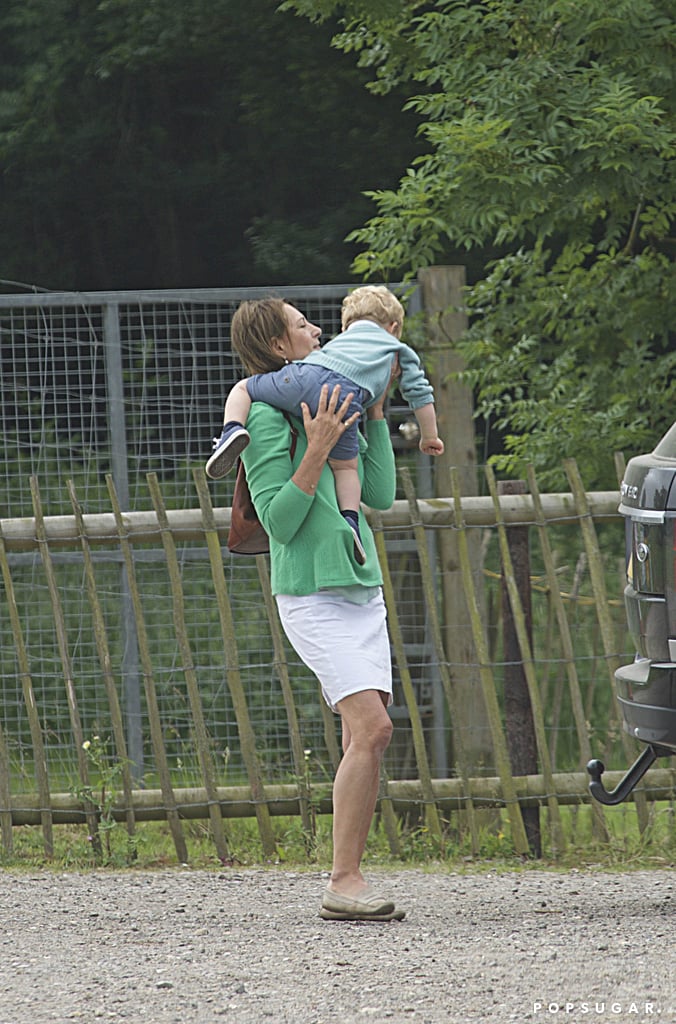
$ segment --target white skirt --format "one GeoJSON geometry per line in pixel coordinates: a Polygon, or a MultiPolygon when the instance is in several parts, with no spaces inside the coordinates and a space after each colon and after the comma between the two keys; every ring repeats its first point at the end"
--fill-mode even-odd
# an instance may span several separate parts
{"type": "Polygon", "coordinates": [[[352,694],[368,690],[376,690],[387,695],[387,704],[392,704],[392,672],[390,646],[386,622],[386,607],[381,591],[366,604],[356,604],[330,591],[322,591],[306,596],[277,594],[276,599],[283,628],[291,644],[304,663],[318,678],[326,704],[335,712],[339,701],[352,694]]]}

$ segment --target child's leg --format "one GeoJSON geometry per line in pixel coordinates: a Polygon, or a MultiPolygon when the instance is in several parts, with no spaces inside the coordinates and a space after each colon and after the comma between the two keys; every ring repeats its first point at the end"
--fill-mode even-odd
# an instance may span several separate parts
{"type": "Polygon", "coordinates": [[[356,458],[346,459],[328,458],[329,465],[333,472],[336,490],[337,503],[341,512],[353,531],[354,537],[354,548],[355,558],[359,564],[365,564],[366,554],[361,541],[359,526],[359,507],[361,499],[361,488],[357,468],[358,463],[356,458]]]}
{"type": "Polygon", "coordinates": [[[252,402],[247,389],[247,380],[245,379],[237,382],[230,391],[225,402],[224,413],[224,425],[231,422],[235,422],[243,426],[245,425],[249,414],[252,402]]]}
{"type": "Polygon", "coordinates": [[[241,380],[234,385],[227,397],[224,410],[224,424],[221,436],[214,439],[213,452],[206,464],[205,471],[213,480],[225,476],[235,463],[242,450],[248,445],[250,438],[245,426],[252,403],[248,393],[246,380],[241,380]]]}
{"type": "Polygon", "coordinates": [[[350,511],[358,511],[361,499],[361,487],[357,469],[358,463],[357,458],[347,459],[338,459],[329,457],[328,462],[334,474],[337,500],[341,512],[350,511]]]}

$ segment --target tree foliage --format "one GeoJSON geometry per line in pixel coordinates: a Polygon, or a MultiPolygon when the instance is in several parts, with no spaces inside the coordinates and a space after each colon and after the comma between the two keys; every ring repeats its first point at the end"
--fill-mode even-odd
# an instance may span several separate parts
{"type": "Polygon", "coordinates": [[[0,277],[60,289],[98,289],[303,283],[348,280],[356,244],[345,245],[345,234],[369,215],[365,190],[396,182],[400,167],[420,150],[415,112],[402,113],[403,95],[393,93],[385,106],[364,87],[369,75],[329,45],[335,22],[318,29],[276,9],[275,0],[212,0],[202,3],[169,0],[3,0],[0,13],[0,277]]]}
{"type": "Polygon", "coordinates": [[[472,325],[463,344],[468,378],[476,387],[479,412],[494,425],[501,446],[495,460],[503,471],[518,475],[531,460],[550,483],[561,483],[557,468],[563,456],[577,456],[591,484],[612,484],[611,452],[621,448],[629,454],[652,448],[675,415],[676,381],[673,339],[669,333],[674,311],[675,122],[674,49],[676,38],[671,0],[591,0],[581,5],[565,0],[385,0],[377,12],[364,0],[344,4],[290,0],[283,6],[315,19],[341,15],[343,23],[333,45],[355,54],[360,65],[369,69],[374,93],[406,88],[409,108],[420,117],[425,150],[405,171],[397,188],[370,191],[378,212],[350,237],[361,246],[354,269],[367,276],[392,277],[444,259],[460,250],[498,254],[467,294],[472,325]]]}

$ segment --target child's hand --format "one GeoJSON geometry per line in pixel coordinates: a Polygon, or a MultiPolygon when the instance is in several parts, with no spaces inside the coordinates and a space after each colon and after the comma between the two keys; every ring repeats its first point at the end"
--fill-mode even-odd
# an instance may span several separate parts
{"type": "Polygon", "coordinates": [[[425,454],[436,456],[442,455],[444,451],[444,442],[438,437],[434,437],[430,438],[421,438],[419,445],[420,450],[425,454]]]}

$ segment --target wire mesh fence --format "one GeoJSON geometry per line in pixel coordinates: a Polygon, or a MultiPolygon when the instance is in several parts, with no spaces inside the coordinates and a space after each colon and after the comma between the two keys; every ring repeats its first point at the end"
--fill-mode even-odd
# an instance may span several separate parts
{"type": "MultiPolygon", "coordinates": [[[[268,293],[263,290],[60,296],[0,296],[3,371],[0,409],[6,501],[2,522],[4,611],[0,618],[1,723],[8,784],[14,794],[30,794],[35,785],[37,751],[30,716],[31,699],[39,712],[51,792],[73,790],[81,770],[77,738],[102,737],[113,759],[115,723],[104,679],[109,673],[120,702],[126,749],[135,785],[151,791],[163,785],[156,738],[152,733],[150,697],[156,702],[162,749],[174,788],[201,786],[205,778],[196,729],[195,695],[185,683],[194,675],[218,786],[251,783],[232,672],[240,673],[262,775],[268,785],[329,780],[338,754],[337,726],[321,701],[316,682],[282,637],[278,650],[259,559],[233,557],[223,547],[219,559],[232,616],[237,666],[224,634],[204,525],[177,531],[175,541],[189,666],[177,631],[176,596],[159,528],[134,545],[130,565],[111,514],[110,482],[129,517],[152,508],[148,474],[157,476],[164,504],[182,516],[199,506],[192,470],[202,467],[222,418],[224,397],[239,373],[229,343],[229,320],[243,297],[268,293]],[[73,529],[69,543],[36,540],[35,522],[72,518],[74,494],[95,529],[73,529]],[[11,539],[23,520],[30,520],[25,544],[11,539]],[[289,678],[298,736],[281,680],[289,678]],[[93,602],[84,550],[92,560],[96,598],[93,602]],[[74,732],[73,699],[79,721],[74,732]]],[[[480,673],[488,671],[503,716],[510,657],[506,652],[504,626],[504,570],[496,522],[468,520],[463,529],[479,539],[481,558],[470,580],[445,545],[461,531],[451,517],[432,509],[422,543],[406,510],[401,486],[393,514],[383,516],[384,559],[391,579],[390,619],[401,631],[402,647],[395,653],[395,735],[384,764],[389,780],[419,779],[422,757],[436,780],[456,776],[464,738],[451,713],[449,695],[471,678],[470,701],[481,703],[480,673]],[[449,586],[467,595],[468,585],[479,595],[487,656],[466,658],[457,623],[445,621],[442,648],[435,640],[435,615],[444,611],[441,596],[449,586]],[[430,560],[434,600],[425,593],[424,556],[430,560]],[[416,741],[419,724],[425,750],[416,741]]],[[[533,646],[549,761],[554,772],[578,772],[590,743],[609,765],[625,762],[612,689],[612,664],[634,657],[623,616],[624,530],[615,495],[607,496],[595,523],[607,594],[594,589],[580,528],[584,515],[551,516],[546,525],[554,566],[547,564],[531,520],[528,574],[533,646]],[[554,599],[552,570],[565,613],[571,649],[566,646],[554,599]],[[575,714],[571,664],[581,692],[584,722],[575,714]],[[611,619],[612,641],[598,623],[601,603],[611,619]]],[[[286,295],[329,335],[338,330],[344,286],[285,290],[286,295]]],[[[430,466],[398,437],[396,405],[390,409],[398,469],[409,472],[418,497],[432,494],[430,466]]],[[[496,775],[495,734],[485,715],[473,726],[471,776],[489,779],[496,775]]],[[[228,478],[211,489],[215,507],[228,508],[234,483],[228,478]]]]}

